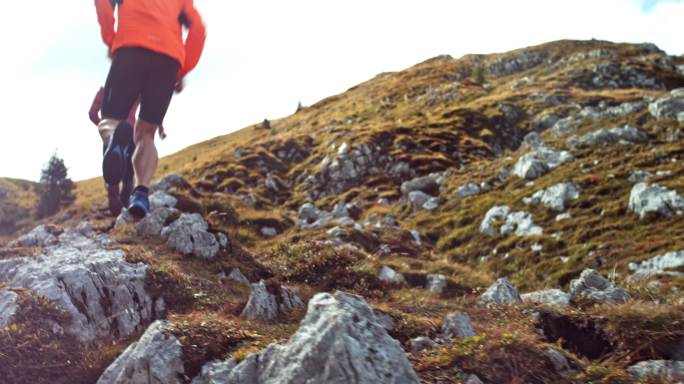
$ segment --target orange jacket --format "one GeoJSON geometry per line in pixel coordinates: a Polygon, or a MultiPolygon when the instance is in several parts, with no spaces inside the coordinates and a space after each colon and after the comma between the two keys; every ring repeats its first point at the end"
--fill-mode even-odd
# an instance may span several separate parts
{"type": "Polygon", "coordinates": [[[204,47],[206,32],[201,16],[195,8],[192,0],[95,0],[95,4],[103,41],[107,44],[112,54],[121,47],[141,47],[175,58],[181,65],[179,78],[191,71],[198,63],[204,47]],[[183,42],[182,31],[183,25],[189,30],[185,43],[183,42]],[[115,31],[115,23],[114,10],[118,6],[118,27],[115,31]]]}

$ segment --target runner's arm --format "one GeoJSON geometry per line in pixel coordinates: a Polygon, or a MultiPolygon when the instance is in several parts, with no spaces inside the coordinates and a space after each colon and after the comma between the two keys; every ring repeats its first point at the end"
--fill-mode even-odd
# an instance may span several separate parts
{"type": "Polygon", "coordinates": [[[196,8],[194,7],[193,0],[187,0],[180,18],[188,29],[188,34],[185,43],[185,51],[186,55],[185,62],[182,67],[178,77],[181,79],[188,73],[194,69],[198,63],[202,54],[206,37],[206,28],[200,15],[196,8]]]}
{"type": "Polygon", "coordinates": [[[104,96],[104,88],[101,87],[98,91],[92,103],[89,113],[90,120],[97,126],[101,120],[99,114],[102,104],[104,96]]]}
{"type": "Polygon", "coordinates": [[[115,33],[115,28],[114,7],[110,0],[95,0],[95,5],[100,26],[102,39],[107,46],[111,49],[114,41],[115,33]]]}

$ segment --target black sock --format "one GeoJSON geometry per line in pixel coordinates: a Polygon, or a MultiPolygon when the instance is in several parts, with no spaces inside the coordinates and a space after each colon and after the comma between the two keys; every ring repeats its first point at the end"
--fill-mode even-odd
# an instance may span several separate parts
{"type": "Polygon", "coordinates": [[[139,185],[134,188],[133,193],[137,192],[138,191],[143,191],[141,192],[149,193],[149,189],[147,187],[140,185],[139,185]]]}

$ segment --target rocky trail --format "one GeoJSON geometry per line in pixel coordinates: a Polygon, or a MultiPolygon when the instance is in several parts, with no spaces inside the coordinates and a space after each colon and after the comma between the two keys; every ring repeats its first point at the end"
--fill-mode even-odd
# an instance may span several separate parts
{"type": "Polygon", "coordinates": [[[125,213],[113,220],[102,213],[102,192],[83,183],[75,206],[0,245],[0,381],[10,383],[190,383],[195,384],[368,383],[684,383],[684,147],[680,139],[684,121],[684,57],[670,56],[651,45],[563,41],[496,55],[435,58],[399,73],[384,74],[286,118],[192,147],[161,162],[164,175],[153,187],[151,215],[136,223],[125,213]],[[476,82],[474,68],[483,68],[486,82],[476,82]]]}

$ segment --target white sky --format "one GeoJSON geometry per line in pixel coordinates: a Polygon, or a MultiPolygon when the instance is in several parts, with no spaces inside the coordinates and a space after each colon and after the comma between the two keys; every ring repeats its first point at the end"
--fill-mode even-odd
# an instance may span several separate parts
{"type": "MultiPolygon", "coordinates": [[[[205,53],[199,66],[188,78],[186,91],[174,99],[165,123],[169,137],[159,144],[161,155],[169,154],[197,142],[221,135],[268,118],[282,117],[293,112],[299,100],[307,105],[345,90],[382,72],[400,70],[441,54],[459,57],[464,54],[500,52],[559,39],[599,39],[633,42],[653,42],[671,54],[684,54],[681,19],[684,14],[684,3],[680,0],[661,1],[657,0],[487,0],[469,1],[447,0],[253,0],[246,1],[194,0],[209,27],[205,53]]],[[[86,115],[95,92],[105,80],[109,64],[100,36],[92,0],[66,3],[44,0],[23,0],[6,4],[0,30],[2,46],[0,107],[4,113],[0,128],[0,176],[37,180],[41,168],[55,150],[64,158],[73,179],[97,176],[100,171],[101,143],[96,130],[86,115]]]]}

